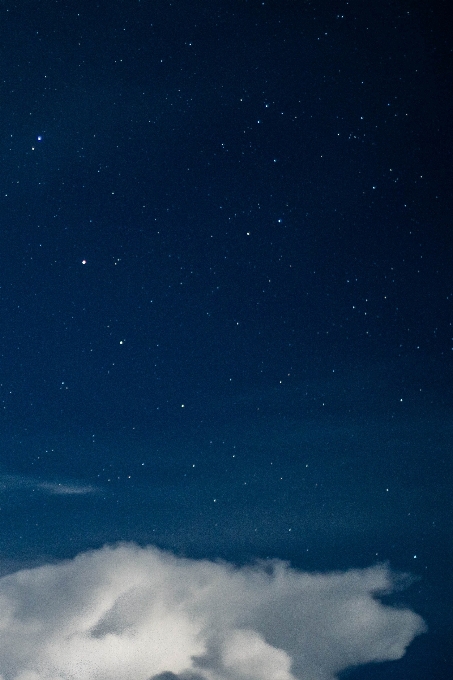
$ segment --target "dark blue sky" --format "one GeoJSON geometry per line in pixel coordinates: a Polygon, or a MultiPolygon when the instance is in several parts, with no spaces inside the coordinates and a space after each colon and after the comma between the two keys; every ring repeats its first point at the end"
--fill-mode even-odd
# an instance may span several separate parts
{"type": "Polygon", "coordinates": [[[2,573],[65,558],[118,541],[150,545],[192,558],[226,559],[240,565],[256,558],[279,558],[309,572],[363,568],[383,562],[421,578],[403,595],[395,596],[425,618],[430,631],[412,643],[404,659],[350,670],[348,678],[450,678],[451,601],[453,280],[451,225],[452,203],[452,38],[447,2],[386,1],[374,7],[351,1],[141,0],[85,2],[27,0],[1,4],[0,383],[0,550],[2,573]]]}

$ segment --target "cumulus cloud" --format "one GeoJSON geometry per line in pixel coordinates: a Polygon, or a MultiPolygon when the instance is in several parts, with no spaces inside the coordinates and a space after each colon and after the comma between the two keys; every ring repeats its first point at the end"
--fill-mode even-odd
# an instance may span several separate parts
{"type": "Polygon", "coordinates": [[[16,572],[0,578],[0,680],[332,680],[340,670],[373,661],[396,660],[403,656],[409,643],[425,629],[422,619],[411,610],[383,605],[378,596],[394,591],[399,582],[385,566],[327,574],[302,573],[279,561],[238,568],[226,563],[184,559],[151,547],[141,548],[129,543],[77,555],[73,560],[16,572]]]}

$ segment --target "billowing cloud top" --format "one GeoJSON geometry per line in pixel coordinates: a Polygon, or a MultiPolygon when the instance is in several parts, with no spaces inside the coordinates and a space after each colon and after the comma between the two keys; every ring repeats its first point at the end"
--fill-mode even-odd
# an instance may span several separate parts
{"type": "Polygon", "coordinates": [[[144,548],[126,544],[81,554],[71,561],[16,572],[0,578],[0,680],[252,680],[330,680],[341,670],[353,665],[400,658],[413,638],[425,629],[422,619],[410,610],[385,606],[375,595],[392,592],[393,575],[383,566],[330,574],[309,574],[293,570],[283,562],[238,568],[228,564],[179,558],[152,547],[144,548]]]}

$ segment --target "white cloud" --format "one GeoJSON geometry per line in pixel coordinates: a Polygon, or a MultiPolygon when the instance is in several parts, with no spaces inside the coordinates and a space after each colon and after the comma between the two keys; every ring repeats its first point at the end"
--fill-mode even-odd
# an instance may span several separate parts
{"type": "Polygon", "coordinates": [[[48,493],[54,495],[83,495],[98,492],[97,488],[91,485],[86,485],[76,482],[53,482],[43,481],[29,476],[9,475],[0,475],[0,491],[27,491],[48,493]]]}
{"type": "Polygon", "coordinates": [[[96,492],[97,490],[94,486],[88,485],[74,484],[62,483],[42,482],[37,485],[39,489],[40,489],[51,494],[62,495],[83,495],[96,492]]]}
{"type": "Polygon", "coordinates": [[[238,568],[228,564],[179,558],[152,547],[144,548],[126,544],[81,554],[73,560],[16,572],[0,578],[0,680],[190,680],[330,680],[341,670],[356,664],[401,658],[412,638],[426,629],[422,619],[410,610],[383,605],[375,596],[395,590],[395,580],[385,566],[328,574],[310,574],[294,570],[282,562],[238,568]]]}

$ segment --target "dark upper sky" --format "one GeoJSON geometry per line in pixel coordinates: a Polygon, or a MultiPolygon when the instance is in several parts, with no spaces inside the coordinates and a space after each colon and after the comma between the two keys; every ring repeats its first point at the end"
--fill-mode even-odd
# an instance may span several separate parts
{"type": "Polygon", "coordinates": [[[305,570],[347,569],[384,562],[422,577],[404,597],[427,621],[431,632],[415,642],[402,662],[357,670],[350,678],[449,678],[447,641],[453,624],[449,609],[452,517],[452,179],[452,31],[448,2],[386,1],[370,5],[357,1],[136,0],[87,2],[25,0],[1,3],[0,177],[1,488],[0,545],[4,565],[37,564],[121,540],[150,544],[189,556],[246,561],[256,557],[279,557],[305,570]]]}

